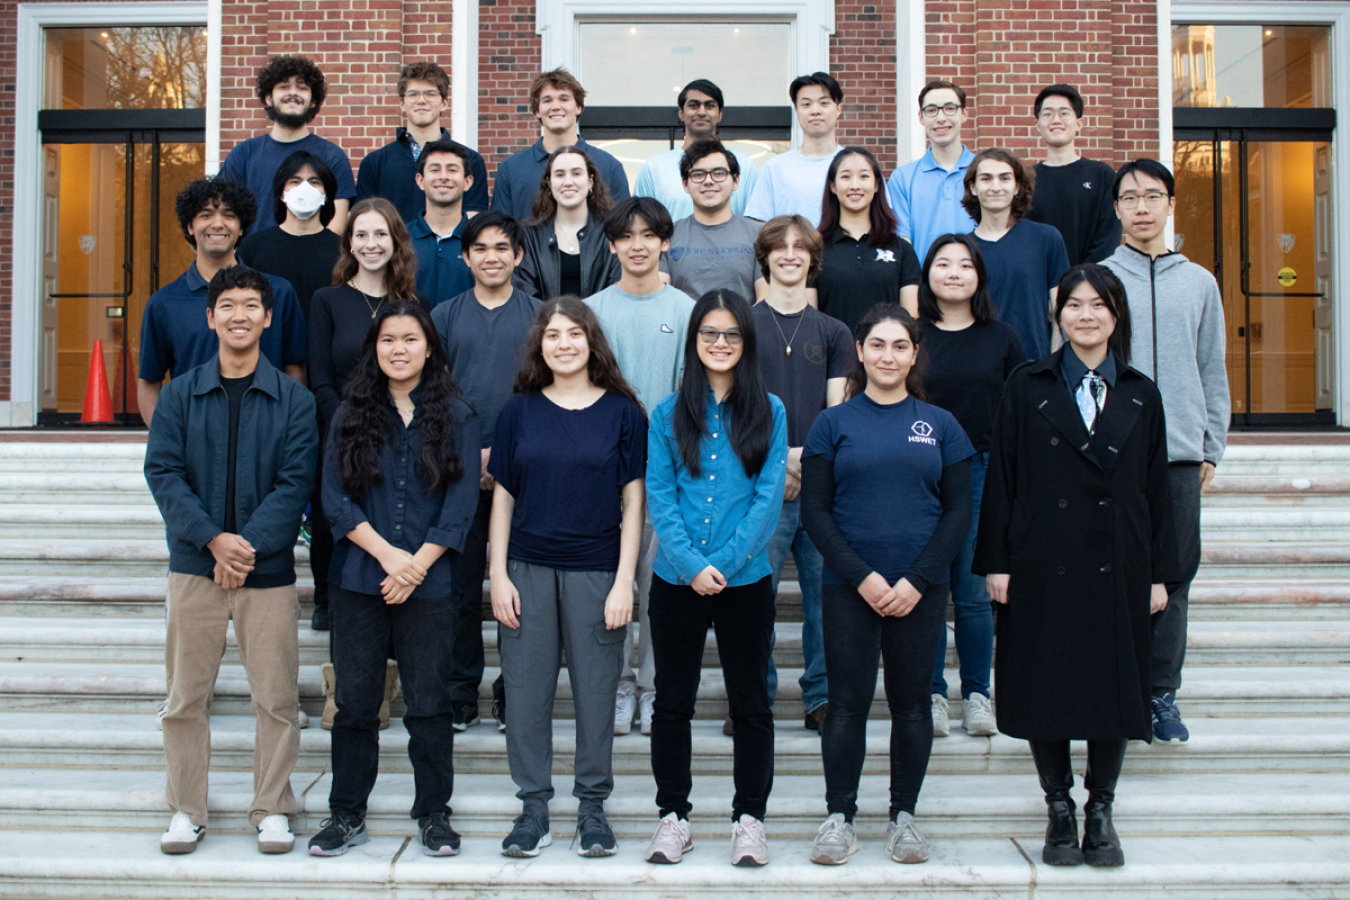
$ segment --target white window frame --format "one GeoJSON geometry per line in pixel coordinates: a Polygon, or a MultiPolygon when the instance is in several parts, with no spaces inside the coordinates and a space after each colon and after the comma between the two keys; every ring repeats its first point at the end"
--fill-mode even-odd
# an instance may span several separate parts
{"type": "Polygon", "coordinates": [[[12,274],[10,358],[10,401],[0,402],[0,426],[25,427],[35,426],[40,408],[39,396],[41,271],[42,141],[35,123],[43,102],[45,37],[43,29],[109,26],[198,25],[208,26],[208,57],[207,138],[208,156],[219,139],[220,29],[221,0],[194,2],[144,2],[50,3],[17,4],[15,100],[14,183],[11,254],[12,274]]]}

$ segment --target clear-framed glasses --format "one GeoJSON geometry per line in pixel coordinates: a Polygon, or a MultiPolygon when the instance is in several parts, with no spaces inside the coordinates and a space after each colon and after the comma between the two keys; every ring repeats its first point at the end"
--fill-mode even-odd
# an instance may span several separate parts
{"type": "Polygon", "coordinates": [[[689,180],[696,184],[703,183],[707,178],[711,177],[712,181],[716,183],[721,183],[726,181],[731,172],[726,168],[718,167],[710,170],[702,169],[694,169],[689,172],[689,180]]]}
{"type": "Polygon", "coordinates": [[[404,99],[408,99],[415,100],[423,98],[433,101],[441,97],[440,91],[434,89],[419,91],[409,90],[404,93],[404,99]]]}
{"type": "Polygon", "coordinates": [[[949,117],[955,116],[962,108],[958,103],[948,103],[942,106],[932,105],[927,105],[921,108],[923,115],[928,118],[934,118],[938,115],[939,111],[949,117]]]}
{"type": "Polygon", "coordinates": [[[1142,201],[1146,207],[1153,209],[1160,208],[1166,204],[1169,195],[1160,191],[1149,191],[1144,194],[1126,193],[1119,196],[1117,202],[1122,209],[1128,210],[1135,209],[1142,201]]]}
{"type": "Polygon", "coordinates": [[[1066,107],[1058,109],[1043,108],[1038,118],[1042,121],[1048,122],[1058,118],[1068,121],[1075,117],[1074,109],[1066,107]]]}
{"type": "Polygon", "coordinates": [[[711,345],[716,344],[719,338],[723,338],[729,346],[739,346],[743,341],[743,336],[741,332],[737,331],[720,331],[710,328],[701,328],[698,332],[701,342],[707,345],[711,345]]]}

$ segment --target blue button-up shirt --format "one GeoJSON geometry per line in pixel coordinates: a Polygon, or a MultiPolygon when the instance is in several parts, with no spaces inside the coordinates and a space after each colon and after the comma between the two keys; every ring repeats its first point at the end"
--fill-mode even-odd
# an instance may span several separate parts
{"type": "Polygon", "coordinates": [[[409,230],[418,260],[418,269],[416,277],[417,290],[426,298],[428,307],[433,307],[474,287],[474,278],[463,258],[461,236],[468,218],[463,215],[451,235],[441,238],[425,221],[425,210],[409,223],[409,230]]]}
{"type": "MultiPolygon", "coordinates": [[[[549,154],[544,148],[542,138],[531,146],[509,156],[499,164],[496,171],[491,204],[493,210],[501,211],[521,221],[529,219],[549,154]]],[[[579,136],[575,145],[584,150],[609,188],[614,205],[629,198],[630,192],[627,177],[622,165],[614,156],[599,148],[588,144],[579,136]]]]}
{"type": "Polygon", "coordinates": [[[351,407],[345,401],[335,413],[325,450],[323,481],[323,506],[337,540],[330,566],[330,581],[351,592],[378,595],[387,574],[376,559],[345,537],[364,521],[393,546],[414,554],[425,542],[449,548],[429,569],[423,583],[414,590],[413,597],[433,599],[451,596],[452,570],[457,565],[479,498],[480,427],[478,418],[461,400],[453,403],[455,446],[465,470],[458,481],[429,492],[425,489],[418,464],[420,449],[420,387],[411,394],[417,409],[411,423],[405,427],[391,398],[388,409],[394,436],[381,444],[379,464],[384,480],[361,498],[345,491],[337,458],[341,431],[351,407]]]}
{"type": "Polygon", "coordinates": [[[695,477],[683,463],[674,427],[674,410],[680,394],[670,394],[655,406],[649,428],[646,495],[659,544],[654,573],[671,584],[688,584],[710,564],[726,578],[728,587],[754,583],[772,572],[767,552],[768,543],[776,529],[783,502],[788,450],[785,407],[776,396],[769,396],[773,414],[773,430],[766,459],[758,475],[749,477],[734,451],[727,428],[728,406],[716,402],[710,389],[705,414],[707,433],[700,442],[700,473],[695,477]]]}
{"type": "Polygon", "coordinates": [[[920,159],[897,169],[887,181],[887,197],[898,221],[897,234],[911,242],[921,263],[925,258],[929,247],[935,238],[946,233],[970,233],[977,225],[961,205],[964,192],[963,178],[975,155],[963,145],[961,155],[955,168],[948,170],[937,164],[930,148],[920,159]]]}

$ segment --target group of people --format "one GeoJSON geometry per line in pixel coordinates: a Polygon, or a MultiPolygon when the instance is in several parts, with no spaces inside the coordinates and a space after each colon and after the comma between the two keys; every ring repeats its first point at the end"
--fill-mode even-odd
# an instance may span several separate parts
{"type": "Polygon", "coordinates": [[[172,820],[160,843],[165,853],[190,853],[206,833],[210,699],[231,620],[257,715],[252,821],[263,853],[289,852],[300,727],[295,543],[308,509],[317,630],[331,631],[324,726],[333,730],[330,814],[307,850],[332,857],[368,840],[365,819],[392,702],[401,686],[421,848],[432,856],[460,852],[451,816],[454,735],[478,723],[485,574],[502,668],[491,701],[522,805],[501,852],[531,858],[551,843],[553,712],[564,653],[575,720],[576,849],[585,857],[618,852],[603,806],[613,788],[612,741],[635,726],[649,736],[659,819],[645,858],[672,865],[691,849],[691,739],[708,628],[716,634],[733,748],[732,864],[768,863],[764,821],[774,776],[775,600],[789,553],[801,588],[804,726],[820,732],[827,807],[810,859],[840,865],[857,850],[857,795],[880,661],[891,722],[888,855],[902,864],[929,858],[915,812],[934,737],[950,734],[946,610],[952,598],[963,730],[1028,739],[1047,802],[1046,863],[1123,864],[1110,812],[1128,740],[1187,740],[1176,702],[1185,647],[1187,591],[1199,565],[1199,497],[1223,455],[1228,415],[1222,306],[1213,276],[1164,245],[1176,185],[1165,166],[1143,158],[1114,171],[1075,150],[1085,109],[1072,85],[1050,85],[1034,103],[1047,158],[1033,167],[999,147],[972,153],[961,141],[967,97],[953,82],[930,82],[917,99],[930,148],[887,178],[868,149],[836,144],[844,92],[826,72],[798,77],[789,89],[804,141],[763,166],[717,139],[725,97],[711,81],[691,81],[677,99],[685,145],[646,161],[631,197],[621,164],[578,134],[586,92],[566,70],[542,73],[530,91],[542,138],[498,165],[490,201],[483,158],[440,128],[449,80],[434,62],[405,66],[398,87],[406,127],[352,171],[341,149],[308,131],[326,93],[322,72],[302,57],[274,57],[259,74],[257,94],[274,127],[231,150],[218,177],[188,184],[175,209],[196,261],[148,302],[143,319],[138,398],[150,432],[144,469],[170,541],[164,737],[172,820]],[[1068,742],[1088,740],[1087,804],[1079,839],[1068,742]]]}

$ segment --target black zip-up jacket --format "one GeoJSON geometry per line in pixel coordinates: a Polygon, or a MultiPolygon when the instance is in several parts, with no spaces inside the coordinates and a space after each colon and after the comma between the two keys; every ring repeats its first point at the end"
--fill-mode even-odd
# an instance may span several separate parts
{"type": "MultiPolygon", "coordinates": [[[[545,301],[561,295],[561,252],[558,247],[554,225],[555,218],[537,224],[526,226],[523,231],[524,257],[514,276],[517,286],[526,293],[545,301]]],[[[621,276],[621,269],[616,255],[610,252],[601,222],[589,216],[587,223],[578,233],[581,261],[581,297],[588,297],[618,282],[621,276]]]]}

